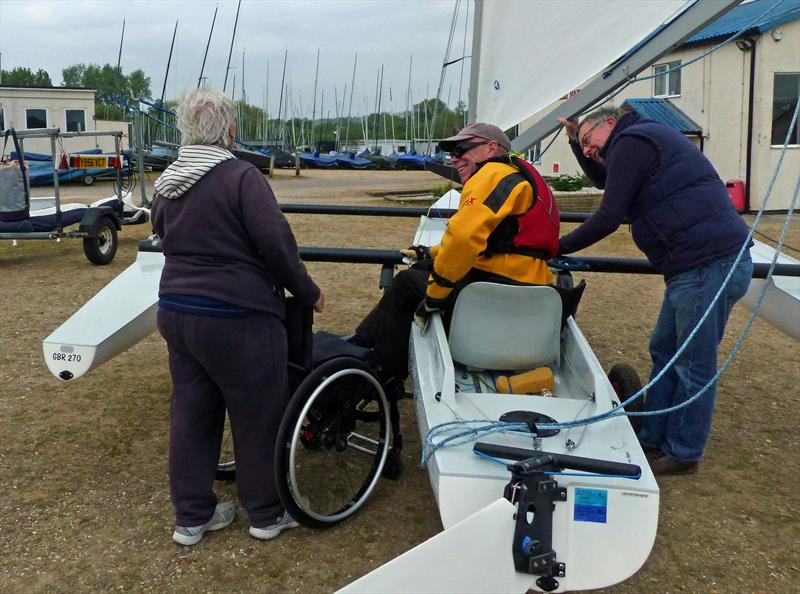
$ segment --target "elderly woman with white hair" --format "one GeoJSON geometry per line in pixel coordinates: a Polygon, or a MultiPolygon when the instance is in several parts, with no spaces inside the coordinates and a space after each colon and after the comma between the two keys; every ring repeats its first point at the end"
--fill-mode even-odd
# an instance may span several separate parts
{"type": "Polygon", "coordinates": [[[264,540],[276,537],[281,531],[298,525],[281,507],[274,482],[273,456],[277,430],[288,398],[287,339],[284,324],[284,287],[301,303],[322,312],[325,296],[310,277],[300,259],[295,239],[264,176],[253,166],[230,153],[236,133],[234,104],[217,90],[201,89],[187,93],[177,108],[177,124],[183,136],[178,158],[155,182],[156,195],[152,213],[154,231],[160,236],[165,260],[159,291],[158,329],[167,342],[172,383],[169,459],[170,487],[176,519],[173,541],[188,546],[198,543],[206,532],[230,525],[236,511],[232,502],[218,503],[213,487],[227,408],[231,423],[237,466],[237,494],[248,516],[251,536],[264,540]]]}

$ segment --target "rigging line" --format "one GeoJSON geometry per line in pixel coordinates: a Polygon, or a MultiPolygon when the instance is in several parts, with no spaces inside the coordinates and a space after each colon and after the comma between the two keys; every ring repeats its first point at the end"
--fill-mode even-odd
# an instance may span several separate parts
{"type": "MultiPolygon", "coordinates": [[[[449,57],[456,28],[457,20],[461,2],[460,0],[456,0],[452,19],[442,68],[438,87],[431,117],[431,126],[428,134],[426,154],[431,155],[432,142],[435,131],[435,124],[438,106],[440,100],[449,57]]],[[[427,104],[426,106],[426,114],[427,112],[427,104]]]]}
{"type": "MultiPolygon", "coordinates": [[[[719,290],[699,322],[673,357],[657,375],[640,390],[616,407],[604,413],[576,421],[561,423],[541,423],[536,426],[542,429],[566,429],[583,425],[587,425],[617,416],[653,416],[659,414],[666,414],[690,405],[704,394],[726,370],[740,349],[743,342],[749,333],[768,289],[768,282],[772,275],[796,205],[800,191],[800,178],[798,178],[782,232],[764,284],[746,325],[730,353],[720,368],[704,387],[689,399],[672,407],[655,411],[627,412],[623,408],[639,397],[666,373],[685,349],[703,323],[723,291],[740,259],[750,242],[753,230],[749,233],[719,290]]],[[[798,100],[787,133],[780,157],[760,210],[752,228],[756,228],[765,210],[784,160],[790,138],[800,112],[800,100],[798,100]]],[[[467,433],[463,432],[438,444],[448,443],[456,439],[465,437],[467,433]]],[[[431,456],[432,451],[425,461],[431,456]]],[[[494,432],[502,430],[498,428],[494,432]]]]}
{"type": "MultiPolygon", "coordinates": [[[[721,295],[752,238],[753,233],[765,211],[784,161],[792,133],[797,122],[800,111],[800,99],[798,99],[785,139],[781,153],[762,205],[751,229],[720,288],[707,309],[693,330],[678,350],[661,371],[637,392],[626,400],[617,408],[602,414],[580,421],[574,424],[592,423],[616,415],[633,416],[646,416],[670,412],[689,405],[702,395],[728,367],[748,334],[765,296],[780,252],[780,248],[787,232],[800,190],[800,177],[798,180],[777,248],[774,253],[770,268],[748,322],[725,362],[712,379],[696,394],[682,403],[670,408],[657,411],[635,412],[625,412],[624,408],[644,393],[662,377],[674,364],[702,325],[721,295]]],[[[559,424],[543,424],[542,428],[564,428],[559,424]]]]}
{"type": "Polygon", "coordinates": [[[679,70],[707,56],[740,37],[745,31],[752,27],[763,18],[778,7],[784,0],[778,0],[778,2],[770,7],[737,32],[698,56],[686,62],[658,74],[656,74],[632,77],[616,91],[611,94],[602,101],[585,110],[577,116],[600,107],[608,102],[620,94],[624,90],[635,82],[643,81],[662,76],[670,72],[679,70]]]}
{"type": "MultiPolygon", "coordinates": [[[[675,406],[657,411],[649,411],[625,413],[626,416],[651,416],[655,414],[665,414],[686,406],[701,396],[709,387],[713,385],[730,364],[740,348],[742,343],[749,333],[755,318],[768,289],[768,283],[765,282],[760,292],[756,303],[746,325],[744,330],[721,367],[712,379],[695,395],[687,401],[675,406]]],[[[800,194],[800,178],[798,178],[789,211],[791,213],[793,212],[800,194]]],[[[770,271],[767,278],[769,279],[776,264],[780,251],[776,249],[771,264],[770,271]]],[[[787,232],[791,216],[786,218],[782,231],[780,241],[784,239],[787,232]]]]}

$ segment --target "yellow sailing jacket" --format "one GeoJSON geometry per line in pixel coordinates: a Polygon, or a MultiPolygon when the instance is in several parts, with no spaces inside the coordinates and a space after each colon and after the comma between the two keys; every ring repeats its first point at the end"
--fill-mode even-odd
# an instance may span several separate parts
{"type": "Polygon", "coordinates": [[[516,168],[506,163],[487,162],[464,184],[457,213],[451,217],[440,244],[430,248],[430,254],[434,259],[433,271],[429,278],[426,296],[427,303],[432,306],[442,306],[458,282],[464,278],[473,268],[526,284],[553,284],[554,277],[545,260],[515,253],[483,254],[487,248],[489,236],[507,216],[524,214],[532,207],[533,191],[529,183],[520,177],[516,168]]]}

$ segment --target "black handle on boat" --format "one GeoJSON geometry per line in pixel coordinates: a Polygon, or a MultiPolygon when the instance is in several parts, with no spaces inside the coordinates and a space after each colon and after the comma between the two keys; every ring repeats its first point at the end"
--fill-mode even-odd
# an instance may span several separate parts
{"type": "MultiPolygon", "coordinates": [[[[403,263],[403,255],[397,250],[362,248],[316,247],[306,247],[300,246],[299,251],[301,258],[305,261],[374,264],[399,264],[403,263]]],[[[646,259],[600,257],[587,257],[579,257],[580,267],[572,270],[588,272],[604,272],[650,274],[658,274],[646,259]]],[[[800,265],[792,264],[777,264],[774,274],[778,276],[800,276],[800,265]]],[[[139,244],[139,251],[146,252],[162,252],[160,241],[142,240],[139,244]]],[[[768,264],[754,263],[753,278],[765,278],[769,268],[768,264]]]]}
{"type": "Polygon", "coordinates": [[[619,476],[637,476],[641,474],[641,468],[637,465],[549,452],[500,445],[481,442],[476,442],[473,447],[473,451],[494,457],[518,461],[513,467],[524,474],[539,471],[544,466],[549,466],[561,469],[569,469],[586,472],[619,476]]]}

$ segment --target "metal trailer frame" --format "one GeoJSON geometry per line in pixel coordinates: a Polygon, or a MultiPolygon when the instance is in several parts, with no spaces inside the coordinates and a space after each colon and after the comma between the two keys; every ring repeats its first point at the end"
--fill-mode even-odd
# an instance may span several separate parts
{"type": "MultiPolygon", "coordinates": [[[[121,213],[113,209],[98,207],[90,207],[84,214],[77,231],[64,231],[57,169],[53,168],[53,181],[56,221],[56,229],[52,231],[10,232],[0,232],[0,239],[19,240],[40,240],[81,239],[86,240],[97,239],[103,217],[110,217],[117,232],[121,230],[122,222],[121,213]]],[[[43,129],[18,131],[16,134],[19,142],[19,160],[21,164],[25,164],[24,153],[24,138],[50,138],[51,155],[55,160],[56,150],[56,138],[92,137],[109,136],[114,137],[116,155],[121,155],[121,138],[123,133],[118,131],[72,132],[61,132],[59,127],[43,129]]],[[[122,180],[120,167],[116,171],[116,191],[119,204],[122,205],[121,186],[122,180]]],[[[113,254],[107,262],[97,262],[90,256],[85,240],[84,249],[88,259],[96,264],[109,263],[113,258],[113,254]]],[[[30,197],[30,181],[26,173],[25,183],[30,197]]]]}

